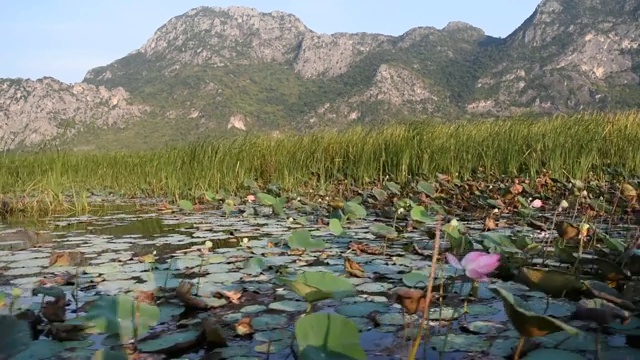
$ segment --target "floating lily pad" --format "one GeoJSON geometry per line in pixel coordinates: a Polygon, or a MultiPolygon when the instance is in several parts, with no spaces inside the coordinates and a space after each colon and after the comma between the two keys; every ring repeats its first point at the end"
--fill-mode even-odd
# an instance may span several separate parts
{"type": "Polygon", "coordinates": [[[254,351],[261,353],[271,353],[269,354],[277,353],[289,347],[290,343],[290,340],[281,340],[277,341],[273,341],[259,344],[254,347],[254,351]]]}
{"type": "Polygon", "coordinates": [[[491,345],[490,341],[480,336],[464,334],[449,334],[447,335],[432,336],[430,345],[440,352],[451,352],[455,351],[472,352],[478,352],[487,350],[491,345]]]}
{"type": "Polygon", "coordinates": [[[264,331],[256,332],[253,337],[255,341],[263,341],[265,342],[269,341],[290,340],[294,335],[292,331],[281,329],[274,329],[276,330],[264,331]]]}
{"type": "Polygon", "coordinates": [[[288,246],[293,249],[299,248],[307,250],[320,250],[325,248],[326,244],[323,240],[317,239],[312,239],[311,233],[305,229],[295,230],[287,240],[288,246]]]}
{"type": "Polygon", "coordinates": [[[497,334],[506,330],[506,326],[499,323],[488,321],[475,321],[468,324],[469,331],[470,330],[480,334],[497,334]]]}
{"type": "Polygon", "coordinates": [[[536,349],[525,356],[522,360],[548,360],[552,359],[573,360],[580,360],[584,359],[584,356],[579,354],[563,350],[555,349],[536,349]]]}
{"type": "Polygon", "coordinates": [[[264,258],[257,256],[249,259],[244,263],[244,267],[242,272],[247,273],[253,275],[257,275],[261,273],[267,266],[266,262],[265,262],[264,258]]]}
{"type": "Polygon", "coordinates": [[[365,360],[367,357],[360,344],[360,336],[357,326],[347,318],[341,315],[325,313],[313,313],[299,319],[296,323],[295,328],[295,336],[297,341],[300,354],[300,359],[309,360],[323,358],[331,359],[342,358],[347,358],[355,360],[365,360]]]}
{"type": "Polygon", "coordinates": [[[5,356],[10,357],[21,352],[29,347],[32,342],[30,326],[27,321],[20,320],[11,315],[0,315],[0,348],[5,356]]]}
{"type": "Polygon", "coordinates": [[[282,328],[286,327],[289,322],[288,318],[282,315],[272,314],[264,314],[260,316],[251,319],[251,324],[254,329],[258,331],[275,329],[282,328]]]}
{"type": "Polygon", "coordinates": [[[187,331],[181,331],[173,333],[164,334],[157,338],[138,343],[139,350],[146,352],[156,352],[163,353],[170,349],[183,346],[192,342],[195,342],[200,334],[200,331],[194,330],[189,330],[187,331]]]}
{"type": "Polygon", "coordinates": [[[276,310],[291,312],[296,312],[303,311],[307,309],[308,304],[304,302],[289,300],[280,301],[269,304],[269,309],[276,310]]]}
{"type": "Polygon", "coordinates": [[[514,326],[522,336],[531,337],[543,336],[547,334],[561,331],[565,331],[573,335],[577,335],[581,332],[577,329],[551,317],[539,315],[528,310],[526,304],[521,300],[505,290],[498,287],[491,287],[492,291],[499,295],[503,301],[505,310],[511,321],[514,326]]]}
{"type": "Polygon", "coordinates": [[[389,305],[384,303],[363,301],[355,303],[340,305],[334,310],[339,314],[344,315],[350,317],[365,317],[373,312],[381,312],[383,313],[389,311],[389,305]]]}
{"type": "Polygon", "coordinates": [[[369,293],[381,293],[385,292],[393,287],[393,285],[388,283],[377,282],[373,283],[369,282],[371,283],[366,283],[356,286],[356,290],[369,293]]]}
{"type": "Polygon", "coordinates": [[[249,314],[253,314],[265,311],[267,308],[266,306],[262,305],[250,305],[243,307],[240,311],[240,312],[249,314]]]}

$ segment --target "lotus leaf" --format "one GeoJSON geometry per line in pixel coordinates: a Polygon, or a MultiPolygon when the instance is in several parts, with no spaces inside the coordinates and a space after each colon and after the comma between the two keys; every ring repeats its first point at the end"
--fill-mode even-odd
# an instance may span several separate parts
{"type": "Polygon", "coordinates": [[[277,310],[289,312],[295,312],[302,311],[306,310],[308,305],[304,302],[289,300],[284,300],[282,301],[276,302],[269,304],[268,308],[273,310],[277,310]]]}
{"type": "Polygon", "coordinates": [[[201,332],[197,330],[188,330],[186,331],[182,331],[164,334],[157,338],[140,342],[138,345],[139,350],[146,352],[165,353],[173,349],[185,347],[187,345],[196,341],[201,332]]]}
{"type": "Polygon", "coordinates": [[[244,264],[243,272],[246,273],[253,275],[257,275],[261,273],[267,266],[267,265],[264,258],[259,256],[257,256],[246,260],[244,264]]]}
{"type": "Polygon", "coordinates": [[[532,289],[541,291],[548,295],[556,297],[561,297],[570,294],[580,293],[584,287],[581,281],[573,274],[563,271],[558,270],[529,267],[521,267],[519,275],[524,284],[532,289]]]}
{"type": "Polygon", "coordinates": [[[366,217],[367,213],[366,209],[361,205],[353,201],[349,201],[344,204],[344,213],[347,217],[357,219],[362,219],[366,217]]]}
{"type": "Polygon", "coordinates": [[[329,227],[331,232],[336,236],[342,236],[346,233],[345,232],[343,228],[339,219],[333,218],[331,218],[329,223],[329,227]]]}
{"type": "Polygon", "coordinates": [[[295,325],[295,336],[297,341],[299,353],[299,358],[303,360],[313,360],[321,358],[334,359],[360,359],[364,360],[367,358],[365,353],[360,344],[360,337],[358,329],[355,323],[343,316],[338,314],[320,313],[314,313],[303,317],[298,320],[295,325]]]}
{"type": "Polygon", "coordinates": [[[551,359],[574,360],[581,360],[585,358],[582,355],[564,350],[554,349],[536,349],[525,356],[522,360],[547,360],[551,359]]]}
{"type": "Polygon", "coordinates": [[[336,313],[346,316],[351,317],[365,317],[374,312],[379,312],[384,313],[389,311],[389,305],[384,303],[376,302],[363,301],[355,303],[340,305],[335,309],[336,313]]]}
{"type": "Polygon", "coordinates": [[[297,294],[310,303],[330,298],[339,299],[350,296],[355,295],[356,291],[354,285],[345,278],[340,277],[328,272],[319,272],[305,271],[297,276],[294,281],[281,277],[277,279],[284,283],[292,289],[297,294]]]}
{"type": "Polygon", "coordinates": [[[254,351],[259,353],[272,354],[277,353],[289,347],[291,340],[278,340],[276,341],[272,341],[256,345],[254,348],[254,351]]]}
{"type": "Polygon", "coordinates": [[[526,304],[521,300],[502,288],[495,286],[489,288],[502,299],[505,311],[514,326],[521,336],[528,337],[534,337],[543,336],[553,332],[565,331],[572,335],[578,335],[581,331],[560,321],[550,317],[536,314],[528,310],[526,304]]]}
{"type": "Polygon", "coordinates": [[[101,296],[89,309],[85,317],[85,319],[92,323],[98,331],[110,334],[115,333],[119,333],[124,336],[128,336],[133,334],[122,334],[123,331],[132,330],[133,322],[136,321],[135,325],[138,329],[138,336],[144,335],[153,325],[157,324],[160,317],[160,311],[158,307],[151,305],[136,302],[130,297],[123,295],[117,295],[115,296],[101,296]]]}
{"type": "Polygon", "coordinates": [[[11,315],[0,315],[0,349],[2,350],[2,354],[10,358],[10,357],[19,353],[27,349],[32,342],[31,331],[27,321],[17,319],[17,318],[11,315]]]}
{"type": "Polygon", "coordinates": [[[436,348],[440,352],[444,352],[446,353],[455,351],[478,352],[488,349],[491,345],[490,341],[482,337],[476,335],[460,334],[451,334],[447,335],[432,336],[431,340],[431,345],[436,348]]]}
{"type": "Polygon", "coordinates": [[[383,224],[374,224],[369,228],[372,234],[376,236],[383,237],[387,239],[397,238],[398,234],[395,229],[383,224]]]}
{"type": "Polygon", "coordinates": [[[307,250],[320,250],[326,248],[326,243],[321,240],[313,240],[309,231],[305,229],[301,229],[299,230],[293,231],[288,240],[288,246],[293,249],[297,249],[299,248],[307,250]]]}
{"type": "Polygon", "coordinates": [[[282,328],[286,327],[289,323],[289,319],[283,315],[273,314],[264,314],[257,317],[251,318],[251,325],[255,330],[259,331],[263,331],[282,328]]]}
{"type": "Polygon", "coordinates": [[[423,206],[416,206],[411,209],[411,210],[410,214],[412,219],[419,222],[424,223],[430,223],[435,222],[435,220],[426,210],[423,206]]]}

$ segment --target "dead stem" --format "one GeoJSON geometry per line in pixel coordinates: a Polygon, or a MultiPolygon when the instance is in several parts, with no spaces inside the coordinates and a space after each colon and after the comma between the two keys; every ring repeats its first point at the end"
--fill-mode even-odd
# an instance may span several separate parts
{"type": "Polygon", "coordinates": [[[415,338],[409,355],[407,360],[415,360],[425,327],[428,320],[430,303],[433,292],[433,287],[438,261],[440,242],[441,220],[438,215],[435,233],[434,247],[432,256],[430,273],[429,275],[425,305],[423,311],[423,317],[420,323],[416,338],[415,338]]]}

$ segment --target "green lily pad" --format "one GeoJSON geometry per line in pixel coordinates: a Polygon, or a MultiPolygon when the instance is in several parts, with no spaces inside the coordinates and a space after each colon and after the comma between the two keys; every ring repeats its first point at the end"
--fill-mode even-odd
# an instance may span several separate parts
{"type": "Polygon", "coordinates": [[[434,217],[429,214],[426,209],[422,206],[416,206],[411,209],[410,214],[411,218],[415,221],[423,223],[431,223],[435,221],[434,217]]]}
{"type": "Polygon", "coordinates": [[[124,295],[119,295],[115,296],[101,296],[89,309],[85,317],[97,330],[108,334],[117,333],[123,334],[123,331],[131,331],[127,336],[132,336],[132,321],[134,320],[134,306],[136,306],[138,315],[135,317],[137,322],[138,336],[142,336],[154,325],[158,322],[160,315],[160,311],[158,307],[142,303],[135,303],[132,298],[124,295]]]}
{"type": "Polygon", "coordinates": [[[536,314],[530,311],[524,302],[507,291],[499,287],[494,286],[490,289],[502,299],[506,313],[514,326],[522,336],[531,337],[543,336],[553,332],[565,331],[573,335],[577,335],[581,333],[579,330],[560,321],[550,317],[536,314]]]}
{"type": "Polygon", "coordinates": [[[320,250],[326,248],[326,243],[322,240],[313,240],[310,232],[306,229],[294,230],[291,235],[287,241],[289,247],[293,249],[297,249],[299,248],[307,250],[320,250]]]}
{"type": "Polygon", "coordinates": [[[510,355],[513,354],[515,349],[519,342],[519,337],[511,337],[509,338],[499,338],[494,340],[489,350],[489,354],[493,356],[505,358],[510,355]]]}
{"type": "Polygon", "coordinates": [[[491,346],[491,342],[483,337],[477,335],[459,334],[451,334],[447,335],[442,335],[431,337],[431,344],[438,352],[451,352],[455,351],[472,352],[478,352],[486,350],[491,346]]]}
{"type": "Polygon", "coordinates": [[[411,287],[415,287],[426,288],[429,276],[426,272],[417,271],[413,271],[402,276],[402,280],[405,285],[411,287]]]}
{"type": "Polygon", "coordinates": [[[193,330],[189,330],[187,331],[183,331],[172,333],[162,335],[158,338],[141,342],[138,345],[139,350],[146,352],[165,352],[173,348],[196,341],[201,331],[193,330]]]}
{"type": "Polygon", "coordinates": [[[253,275],[257,275],[261,273],[267,266],[267,265],[264,258],[262,257],[257,256],[246,260],[244,264],[244,267],[242,272],[247,273],[253,275]]]}
{"type": "Polygon", "coordinates": [[[366,360],[367,356],[360,344],[360,336],[357,326],[349,319],[339,314],[319,313],[313,313],[299,319],[296,323],[295,328],[295,337],[297,341],[300,356],[298,357],[303,360],[313,360],[321,358],[332,359],[343,359],[366,360]]]}
{"type": "Polygon", "coordinates": [[[410,320],[405,320],[402,313],[379,313],[375,315],[375,317],[376,321],[380,324],[389,326],[390,325],[403,325],[406,324],[404,323],[409,321],[410,320]]]}
{"type": "Polygon", "coordinates": [[[364,317],[368,316],[371,312],[379,312],[383,313],[389,311],[389,305],[384,303],[364,301],[360,302],[349,304],[340,305],[335,309],[336,313],[346,316],[351,317],[364,317]]]}
{"type": "Polygon", "coordinates": [[[305,311],[307,308],[307,303],[298,301],[288,300],[284,300],[282,301],[276,302],[269,304],[268,309],[285,311],[290,312],[294,312],[305,311]]]}
{"type": "Polygon", "coordinates": [[[507,328],[503,325],[499,323],[488,321],[475,321],[468,324],[469,331],[470,330],[480,334],[497,334],[506,330],[507,328]]]}
{"type": "Polygon", "coordinates": [[[249,314],[253,314],[262,312],[266,310],[267,308],[266,306],[262,305],[250,305],[243,307],[240,311],[240,312],[249,314]]]}
{"type": "Polygon", "coordinates": [[[329,224],[329,228],[332,233],[336,236],[342,236],[346,233],[345,232],[339,220],[335,218],[331,218],[329,224]]]}
{"type": "Polygon", "coordinates": [[[256,332],[253,337],[255,341],[261,341],[266,342],[270,341],[289,340],[294,336],[293,332],[283,329],[274,329],[276,330],[264,331],[256,332]]]}
{"type": "Polygon", "coordinates": [[[580,360],[585,359],[583,355],[568,351],[556,349],[536,349],[525,356],[522,360],[547,360],[551,359],[574,360],[580,360]]]}
{"type": "Polygon", "coordinates": [[[282,315],[272,314],[265,314],[251,319],[251,324],[254,329],[258,331],[270,330],[275,329],[283,328],[287,326],[289,322],[288,318],[282,315]]]}
{"type": "Polygon", "coordinates": [[[382,224],[374,224],[369,228],[371,232],[373,235],[389,239],[397,238],[398,234],[395,229],[386,225],[382,224]]]}
{"type": "Polygon", "coordinates": [[[289,347],[290,343],[290,340],[280,340],[274,341],[259,344],[254,347],[254,351],[261,353],[271,353],[269,354],[277,353],[289,347]]]}
{"type": "Polygon", "coordinates": [[[367,283],[364,283],[360,285],[359,285],[355,288],[359,291],[370,293],[383,293],[392,288],[393,286],[392,284],[380,282],[371,282],[367,283]]]}
{"type": "MultiPolygon", "coordinates": [[[[23,351],[11,358],[17,360],[42,360],[49,359],[53,357],[67,348],[65,344],[57,341],[49,340],[37,340],[32,342],[27,349],[23,351]]],[[[3,352],[8,348],[2,348],[3,352]]]]}
{"type": "Polygon", "coordinates": [[[357,294],[355,288],[351,282],[345,278],[337,276],[328,272],[319,272],[306,271],[298,274],[295,281],[290,280],[283,277],[276,278],[288,286],[297,294],[303,298],[308,302],[314,302],[330,298],[339,299],[357,294]]]}
{"type": "Polygon", "coordinates": [[[10,357],[19,353],[29,348],[30,344],[32,343],[31,332],[29,325],[27,321],[20,320],[11,315],[0,315],[0,348],[5,356],[10,357]]]}
{"type": "Polygon", "coordinates": [[[351,218],[357,219],[361,219],[365,218],[367,214],[366,209],[359,204],[355,202],[351,201],[344,203],[344,211],[345,215],[351,218]]]}

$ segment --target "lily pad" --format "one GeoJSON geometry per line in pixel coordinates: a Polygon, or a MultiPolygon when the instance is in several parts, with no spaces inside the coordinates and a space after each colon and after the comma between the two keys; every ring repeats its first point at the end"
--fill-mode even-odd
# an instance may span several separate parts
{"type": "Polygon", "coordinates": [[[280,340],[276,341],[272,341],[256,345],[253,350],[260,353],[267,353],[272,354],[277,353],[289,347],[290,343],[290,340],[280,340]]]}
{"type": "Polygon", "coordinates": [[[0,315],[0,348],[5,356],[10,357],[19,353],[28,348],[32,342],[30,326],[27,321],[20,320],[11,315],[0,315]]]}
{"type": "Polygon", "coordinates": [[[264,258],[257,256],[249,259],[245,261],[244,265],[243,272],[246,273],[253,275],[257,275],[261,273],[267,266],[267,265],[264,258]]]}
{"type": "Polygon", "coordinates": [[[486,350],[491,346],[491,342],[485,338],[477,335],[459,334],[451,334],[447,335],[442,335],[431,337],[431,344],[437,351],[442,352],[464,351],[465,352],[478,352],[486,350]]]}
{"type": "Polygon", "coordinates": [[[318,250],[324,249],[326,247],[326,243],[322,240],[316,240],[312,239],[311,233],[306,229],[294,230],[291,235],[287,241],[288,246],[293,249],[318,250]]]}
{"type": "Polygon", "coordinates": [[[573,352],[563,350],[555,349],[536,349],[525,356],[522,360],[547,360],[551,359],[574,360],[580,360],[584,359],[584,356],[573,352]]]}
{"type": "Polygon", "coordinates": [[[365,317],[374,312],[379,312],[383,313],[389,311],[389,305],[384,303],[364,301],[355,303],[340,305],[335,309],[336,313],[347,316],[352,317],[365,317]]]}
{"type": "MultiPolygon", "coordinates": [[[[132,331],[134,318],[138,329],[138,336],[144,335],[150,328],[158,322],[160,315],[160,311],[158,307],[142,303],[137,303],[130,297],[123,295],[115,296],[101,296],[89,309],[85,318],[87,320],[95,326],[98,331],[110,334],[115,333],[123,333],[123,330],[132,331]]],[[[126,336],[132,336],[132,333],[127,333],[126,336]]]]}
{"type": "Polygon", "coordinates": [[[173,348],[180,347],[196,341],[201,331],[193,330],[189,330],[187,331],[183,331],[172,333],[162,335],[158,338],[141,342],[137,345],[139,349],[144,352],[150,352],[163,353],[173,348]]]}
{"type": "Polygon", "coordinates": [[[308,360],[323,358],[330,359],[344,359],[365,360],[367,356],[360,344],[360,337],[357,325],[342,315],[325,313],[313,313],[299,319],[296,323],[295,328],[295,334],[301,359],[308,360]]]}
{"type": "Polygon", "coordinates": [[[287,326],[289,321],[288,318],[282,315],[272,314],[265,314],[251,319],[251,324],[254,329],[260,331],[276,329],[283,328],[287,326]]]}
{"type": "Polygon", "coordinates": [[[551,317],[536,314],[527,309],[526,304],[521,300],[502,288],[494,286],[490,289],[497,294],[502,299],[506,313],[514,326],[522,336],[529,337],[534,337],[543,336],[553,332],[565,331],[572,335],[579,335],[581,331],[577,329],[551,317]]]}
{"type": "Polygon", "coordinates": [[[304,302],[289,300],[282,300],[284,301],[275,302],[268,305],[269,309],[276,310],[291,312],[297,312],[306,310],[308,305],[304,302]]]}
{"type": "Polygon", "coordinates": [[[297,294],[303,298],[308,302],[314,302],[330,298],[339,299],[357,294],[352,282],[342,277],[340,277],[328,272],[315,272],[307,271],[297,275],[296,280],[293,281],[282,277],[276,279],[284,283],[289,287],[297,294]]]}

